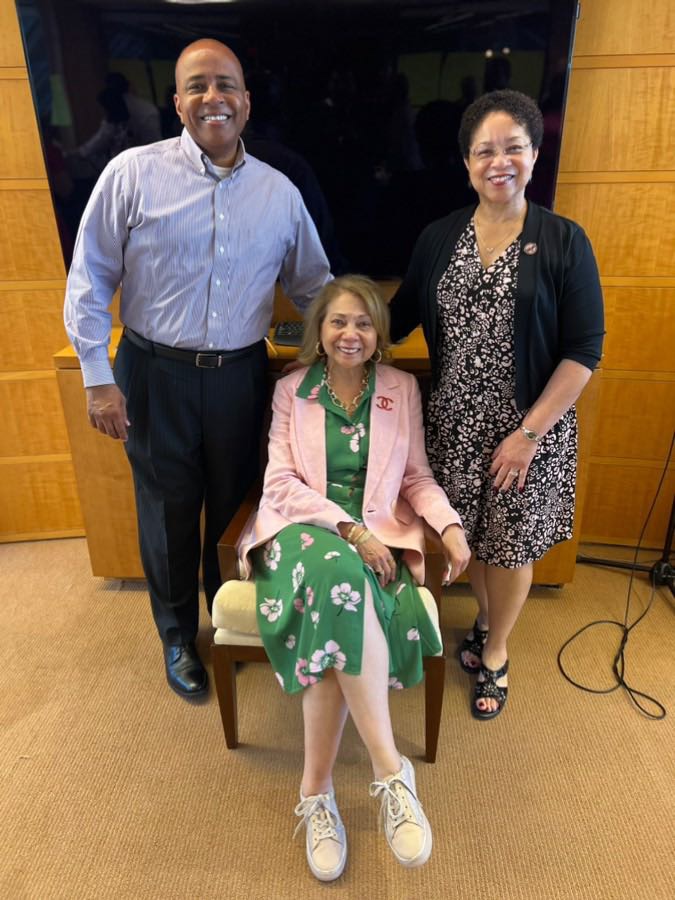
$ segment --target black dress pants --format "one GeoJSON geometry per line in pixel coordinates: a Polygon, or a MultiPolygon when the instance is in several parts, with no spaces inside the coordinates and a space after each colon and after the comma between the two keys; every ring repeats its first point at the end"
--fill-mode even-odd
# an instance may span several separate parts
{"type": "Polygon", "coordinates": [[[159,357],[136,346],[124,337],[120,343],[114,367],[115,381],[126,397],[130,426],[126,450],[133,473],[142,560],[156,625],[163,643],[173,645],[192,641],[197,635],[199,615],[198,592],[200,554],[208,609],[221,583],[217,558],[217,541],[258,473],[260,435],[267,396],[267,355],[263,341],[254,345],[243,355],[224,360],[221,368],[198,368],[182,361],[159,357]],[[200,535],[201,508],[206,514],[202,551],[200,535]]]}

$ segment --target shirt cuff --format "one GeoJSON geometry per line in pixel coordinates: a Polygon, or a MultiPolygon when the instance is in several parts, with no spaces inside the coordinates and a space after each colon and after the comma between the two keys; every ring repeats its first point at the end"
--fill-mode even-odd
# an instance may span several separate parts
{"type": "Polygon", "coordinates": [[[442,538],[445,532],[451,527],[457,525],[460,529],[460,530],[464,531],[463,525],[459,517],[457,519],[446,524],[443,528],[439,533],[440,537],[442,538]]]}
{"type": "Polygon", "coordinates": [[[110,364],[107,358],[100,360],[94,360],[86,362],[82,361],[81,364],[82,375],[85,388],[108,384],[114,384],[115,381],[110,364]]]}

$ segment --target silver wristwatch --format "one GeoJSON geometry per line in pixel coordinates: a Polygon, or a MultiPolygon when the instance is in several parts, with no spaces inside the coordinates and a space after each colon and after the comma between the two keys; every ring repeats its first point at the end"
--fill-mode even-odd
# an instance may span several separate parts
{"type": "Polygon", "coordinates": [[[536,432],[531,429],[527,428],[524,424],[519,427],[521,431],[525,436],[528,440],[533,442],[538,443],[542,440],[543,435],[540,435],[536,432]]]}

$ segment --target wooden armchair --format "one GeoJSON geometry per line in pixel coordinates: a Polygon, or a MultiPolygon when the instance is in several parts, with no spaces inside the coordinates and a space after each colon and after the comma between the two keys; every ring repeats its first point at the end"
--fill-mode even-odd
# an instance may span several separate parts
{"type": "MultiPolygon", "coordinates": [[[[224,584],[214,600],[212,615],[216,630],[211,650],[215,684],[227,747],[234,750],[238,745],[238,724],[236,683],[238,662],[268,662],[256,625],[255,587],[253,582],[241,581],[236,549],[237,542],[250,516],[256,509],[260,491],[258,486],[246,498],[219,541],[218,548],[220,571],[224,584]]],[[[446,657],[444,649],[440,655],[424,658],[425,724],[425,760],[433,764],[436,758],[443,699],[446,657]]],[[[445,562],[440,541],[431,529],[426,530],[426,591],[421,588],[430,618],[438,624],[440,611],[441,583],[445,562]]]]}

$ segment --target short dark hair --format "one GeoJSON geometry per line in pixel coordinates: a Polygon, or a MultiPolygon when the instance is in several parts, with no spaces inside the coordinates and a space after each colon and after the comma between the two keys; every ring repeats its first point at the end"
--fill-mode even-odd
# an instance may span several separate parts
{"type": "Polygon", "coordinates": [[[542,113],[534,100],[521,92],[509,89],[491,91],[479,97],[466,108],[461,119],[458,138],[461,155],[464,159],[468,158],[474,134],[485,118],[493,112],[504,112],[516,121],[526,131],[534,149],[540,148],[542,142],[544,126],[542,113]]]}

